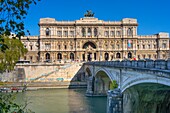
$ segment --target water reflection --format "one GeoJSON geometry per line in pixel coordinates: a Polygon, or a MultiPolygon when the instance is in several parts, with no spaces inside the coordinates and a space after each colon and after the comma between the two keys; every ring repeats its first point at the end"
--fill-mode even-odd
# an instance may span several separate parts
{"type": "Polygon", "coordinates": [[[26,100],[29,100],[29,102],[33,102],[32,103],[28,105],[28,108],[37,113],[105,113],[106,111],[106,101],[107,101],[106,97],[86,97],[85,94],[85,90],[87,89],[43,89],[45,90],[32,91],[28,91],[24,93],[18,93],[17,98],[17,102],[19,103],[23,103],[25,99],[26,100]]]}

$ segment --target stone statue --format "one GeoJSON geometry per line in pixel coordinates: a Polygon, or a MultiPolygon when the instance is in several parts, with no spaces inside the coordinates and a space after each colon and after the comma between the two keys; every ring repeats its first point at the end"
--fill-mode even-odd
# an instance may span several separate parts
{"type": "Polygon", "coordinates": [[[86,17],[94,17],[94,12],[93,14],[91,10],[87,10],[87,12],[83,15],[86,17]]]}

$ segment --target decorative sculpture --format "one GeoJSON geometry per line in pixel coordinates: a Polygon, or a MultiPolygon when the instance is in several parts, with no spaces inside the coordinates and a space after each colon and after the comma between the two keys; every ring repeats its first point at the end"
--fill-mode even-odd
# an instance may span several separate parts
{"type": "Polygon", "coordinates": [[[93,14],[91,10],[87,10],[87,12],[83,15],[86,17],[94,17],[94,12],[93,14]]]}

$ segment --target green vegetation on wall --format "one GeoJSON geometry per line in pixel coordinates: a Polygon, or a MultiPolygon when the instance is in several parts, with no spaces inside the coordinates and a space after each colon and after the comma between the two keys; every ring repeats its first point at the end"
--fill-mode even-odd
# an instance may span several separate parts
{"type": "Polygon", "coordinates": [[[118,85],[116,80],[113,80],[110,85],[110,90],[112,90],[119,87],[118,86],[118,85]]]}

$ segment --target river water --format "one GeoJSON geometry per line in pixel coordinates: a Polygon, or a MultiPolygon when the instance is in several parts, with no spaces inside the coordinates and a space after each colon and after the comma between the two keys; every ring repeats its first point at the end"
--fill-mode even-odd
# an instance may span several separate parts
{"type": "Polygon", "coordinates": [[[19,93],[18,92],[16,100],[18,102],[16,103],[23,104],[24,101],[28,101],[26,102],[30,104],[28,104],[27,108],[30,109],[36,113],[106,113],[107,97],[86,97],[85,94],[86,89],[41,89],[43,90],[31,91],[27,91],[23,93],[19,93]]]}

